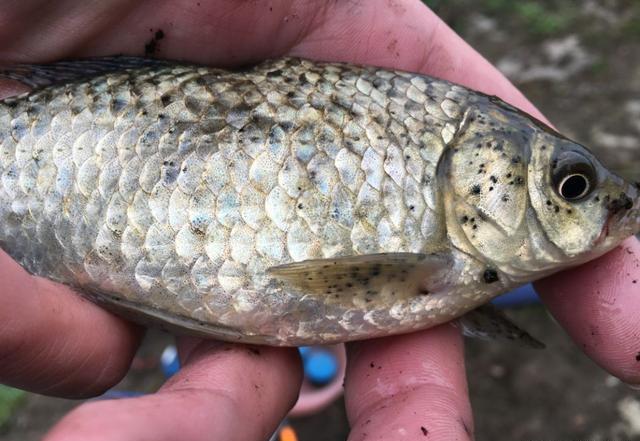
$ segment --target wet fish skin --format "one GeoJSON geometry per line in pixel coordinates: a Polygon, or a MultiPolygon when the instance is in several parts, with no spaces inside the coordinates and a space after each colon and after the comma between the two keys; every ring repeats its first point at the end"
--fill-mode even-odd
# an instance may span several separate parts
{"type": "Polygon", "coordinates": [[[96,300],[140,320],[149,319],[177,329],[223,339],[277,345],[327,343],[394,334],[429,327],[456,318],[513,287],[599,256],[639,229],[638,189],[609,173],[587,151],[498,100],[435,78],[374,68],[282,58],[239,72],[171,63],[112,72],[87,80],[46,87],[0,104],[0,245],[29,272],[78,287],[96,300]],[[566,202],[553,188],[553,163],[571,151],[592,164],[598,187],[581,203],[566,202]]]}

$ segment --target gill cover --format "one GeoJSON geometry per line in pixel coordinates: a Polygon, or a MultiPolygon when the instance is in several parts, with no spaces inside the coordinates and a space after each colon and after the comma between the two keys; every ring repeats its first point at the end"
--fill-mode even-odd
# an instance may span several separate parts
{"type": "Polygon", "coordinates": [[[445,159],[443,172],[449,189],[445,196],[448,224],[457,247],[475,255],[479,253],[495,262],[508,262],[526,246],[527,230],[521,226],[525,223],[528,208],[527,181],[527,169],[530,153],[529,143],[534,131],[531,126],[523,123],[521,116],[499,107],[470,109],[457,136],[452,142],[445,159]]]}

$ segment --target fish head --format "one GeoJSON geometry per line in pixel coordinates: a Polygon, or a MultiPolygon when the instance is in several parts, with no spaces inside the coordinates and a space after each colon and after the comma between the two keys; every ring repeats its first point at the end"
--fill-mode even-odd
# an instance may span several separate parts
{"type": "Polygon", "coordinates": [[[501,101],[492,99],[495,106],[479,107],[468,112],[458,132],[451,142],[439,170],[441,179],[445,182],[444,199],[448,237],[458,249],[508,274],[514,281],[525,282],[565,268],[583,263],[607,252],[628,237],[640,231],[639,186],[628,182],[611,172],[585,147],[561,135],[541,122],[501,101]]]}
{"type": "Polygon", "coordinates": [[[577,263],[590,260],[609,251],[629,236],[640,232],[640,191],[637,183],[630,183],[610,171],[585,147],[549,130],[540,130],[531,145],[531,161],[529,167],[528,191],[531,205],[548,240],[561,250],[570,262],[577,263]]]}

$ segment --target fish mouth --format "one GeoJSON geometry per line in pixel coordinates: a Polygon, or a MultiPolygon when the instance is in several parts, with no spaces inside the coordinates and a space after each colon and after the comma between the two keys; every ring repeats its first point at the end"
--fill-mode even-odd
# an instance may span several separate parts
{"type": "Polygon", "coordinates": [[[640,233],[640,183],[629,184],[625,192],[620,193],[619,197],[610,201],[607,206],[610,214],[603,227],[602,232],[596,243],[601,244],[609,239],[613,241],[640,233]]]}
{"type": "Polygon", "coordinates": [[[608,215],[600,233],[593,243],[595,248],[605,252],[613,248],[619,243],[626,238],[640,233],[640,187],[636,184],[628,184],[624,191],[620,192],[617,198],[611,199],[607,204],[608,215]]]}

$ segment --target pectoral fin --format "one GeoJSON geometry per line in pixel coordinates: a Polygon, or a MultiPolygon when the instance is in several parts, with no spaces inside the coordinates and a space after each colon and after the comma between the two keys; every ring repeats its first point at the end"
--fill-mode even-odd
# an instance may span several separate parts
{"type": "Polygon", "coordinates": [[[352,298],[355,304],[387,301],[391,298],[401,299],[419,295],[427,295],[442,282],[450,268],[450,260],[446,255],[402,253],[376,254],[303,261],[270,268],[267,274],[309,295],[326,296],[335,301],[342,301],[352,298]]]}
{"type": "Polygon", "coordinates": [[[512,322],[504,313],[491,304],[486,304],[470,312],[458,319],[462,327],[465,336],[487,340],[498,339],[505,339],[515,341],[523,345],[536,349],[544,349],[545,345],[512,322]]]}

